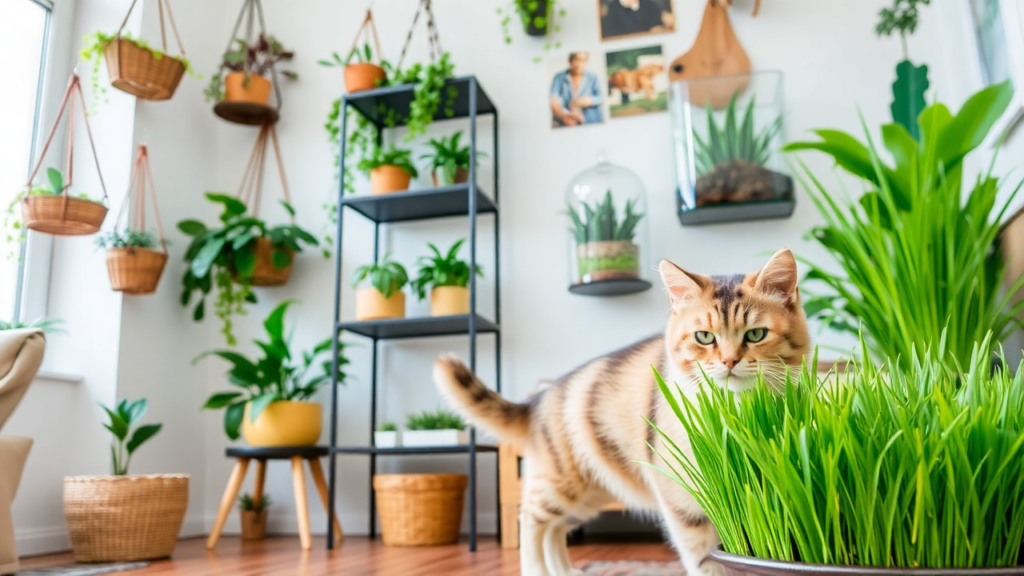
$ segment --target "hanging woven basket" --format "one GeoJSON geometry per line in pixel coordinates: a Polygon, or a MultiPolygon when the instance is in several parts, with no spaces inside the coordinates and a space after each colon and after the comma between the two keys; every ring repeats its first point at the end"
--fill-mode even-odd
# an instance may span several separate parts
{"type": "Polygon", "coordinates": [[[163,53],[158,56],[135,41],[120,36],[138,0],[133,0],[128,12],[114,39],[104,47],[104,54],[111,83],[115,88],[143,99],[157,101],[172,98],[186,70],[186,66],[183,60],[185,52],[171,12],[169,0],[158,0],[158,7],[163,53]],[[182,58],[175,57],[168,54],[165,21],[165,9],[182,58]]]}
{"type": "Polygon", "coordinates": [[[273,254],[275,249],[268,238],[262,237],[257,239],[254,251],[256,259],[256,265],[251,280],[251,286],[269,287],[285,285],[290,276],[294,259],[294,252],[289,249],[283,249],[288,253],[289,262],[285,268],[278,268],[273,262],[273,254]]]}

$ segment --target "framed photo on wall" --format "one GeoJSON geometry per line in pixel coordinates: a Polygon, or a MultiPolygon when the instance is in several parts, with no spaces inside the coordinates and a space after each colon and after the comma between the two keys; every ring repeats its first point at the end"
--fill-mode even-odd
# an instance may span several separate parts
{"type": "Polygon", "coordinates": [[[654,34],[675,32],[675,17],[673,11],[672,0],[596,0],[598,5],[599,25],[601,41],[654,34]]]}
{"type": "Polygon", "coordinates": [[[665,111],[668,107],[668,78],[665,72],[665,59],[662,52],[662,46],[657,45],[609,52],[605,55],[608,87],[609,114],[611,118],[617,118],[665,111]]]}
{"type": "Polygon", "coordinates": [[[551,128],[570,128],[604,123],[603,103],[604,83],[599,70],[602,63],[599,53],[592,62],[591,53],[584,51],[551,54],[548,64],[551,79],[548,92],[550,122],[551,128]]]}

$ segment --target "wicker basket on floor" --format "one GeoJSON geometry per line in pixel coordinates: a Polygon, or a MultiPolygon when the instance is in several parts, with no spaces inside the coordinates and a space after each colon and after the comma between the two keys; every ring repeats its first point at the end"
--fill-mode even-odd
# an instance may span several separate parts
{"type": "Polygon", "coordinates": [[[75,560],[83,563],[149,560],[169,557],[174,550],[187,508],[189,475],[135,475],[131,476],[88,476],[66,477],[64,481],[64,512],[75,560]]]}
{"type": "Polygon", "coordinates": [[[102,203],[60,195],[41,195],[24,198],[22,205],[23,221],[26,228],[40,232],[56,235],[86,235],[98,232],[108,211],[107,207],[102,203]]]}
{"type": "Polygon", "coordinates": [[[373,480],[381,522],[381,528],[384,544],[390,546],[424,546],[450,544],[457,541],[461,523],[465,489],[468,483],[468,476],[461,474],[391,474],[375,476],[373,480]]]}
{"type": "Polygon", "coordinates": [[[112,290],[134,295],[151,294],[155,292],[168,258],[167,253],[145,248],[111,248],[106,251],[106,259],[112,290]]]}
{"type": "Polygon", "coordinates": [[[180,59],[165,54],[157,58],[150,49],[143,48],[133,41],[123,38],[115,38],[103,49],[112,86],[145,100],[165,100],[172,97],[185,71],[185,65],[180,59]]]}

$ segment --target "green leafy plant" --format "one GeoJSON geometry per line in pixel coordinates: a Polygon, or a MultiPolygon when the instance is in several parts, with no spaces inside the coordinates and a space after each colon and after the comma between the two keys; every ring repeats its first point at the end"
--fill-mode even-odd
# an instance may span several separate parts
{"type": "Polygon", "coordinates": [[[769,125],[759,131],[755,131],[754,120],[755,99],[750,99],[744,112],[742,121],[738,122],[737,109],[737,92],[733,96],[725,111],[723,124],[719,126],[714,117],[711,105],[707,106],[706,115],[708,124],[707,137],[703,138],[694,130],[696,167],[700,174],[710,172],[715,166],[729,162],[739,161],[763,167],[768,161],[771,143],[782,128],[782,116],[778,117],[769,125]]]}
{"type": "Polygon", "coordinates": [[[403,265],[390,259],[391,253],[387,252],[379,263],[368,264],[355,269],[351,280],[353,289],[368,278],[372,286],[386,298],[390,298],[395,293],[401,290],[409,281],[407,272],[403,265]]]}
{"type": "MultiPolygon", "coordinates": [[[[465,261],[458,258],[457,254],[466,239],[460,239],[453,244],[446,254],[442,254],[434,244],[428,242],[428,246],[433,255],[420,257],[418,262],[419,268],[416,278],[411,281],[411,286],[421,300],[426,298],[427,290],[433,287],[446,286],[466,287],[469,283],[471,273],[470,265],[465,261]]],[[[478,265],[474,267],[477,275],[483,277],[482,268],[478,265]]]]}
{"type": "Polygon", "coordinates": [[[817,150],[832,156],[839,167],[863,180],[866,191],[857,202],[839,200],[803,164],[805,185],[826,223],[813,229],[810,235],[838,261],[843,273],[837,275],[810,261],[806,280],[824,284],[829,290],[804,300],[807,315],[822,318],[830,327],[855,334],[862,325],[873,352],[880,358],[912,358],[914,353],[936,343],[943,331],[948,329],[948,351],[953,358],[965,362],[975,344],[992,332],[995,343],[1002,341],[1017,324],[1016,315],[1023,305],[1010,305],[1011,297],[1023,283],[1019,278],[1006,296],[1000,295],[1006,271],[998,246],[1000,224],[1021,185],[999,201],[1000,180],[990,170],[977,178],[966,194],[962,186],[964,157],[982,143],[994,123],[1006,109],[1014,94],[1009,82],[988,87],[972,96],[954,117],[944,105],[935,103],[924,110],[918,120],[922,137],[916,142],[900,123],[882,126],[882,141],[895,163],[886,161],[869,137],[866,145],[840,130],[817,130],[820,141],[789,144],[786,150],[817,150]]]}
{"type": "MultiPolygon", "coordinates": [[[[557,19],[566,17],[566,11],[558,0],[510,0],[504,8],[498,7],[497,12],[501,19],[502,32],[506,44],[512,44],[510,29],[513,20],[519,21],[525,30],[532,35],[540,35],[548,38],[544,43],[544,51],[561,47],[561,41],[550,39],[554,34],[561,31],[561,26],[557,23],[557,19]]],[[[539,57],[534,61],[540,61],[539,57]]]]}
{"type": "Polygon", "coordinates": [[[892,6],[882,9],[879,13],[879,21],[874,30],[878,36],[890,36],[895,32],[899,33],[904,58],[896,67],[896,79],[892,85],[894,99],[890,107],[893,121],[903,126],[915,140],[921,139],[917,120],[920,113],[926,106],[925,93],[929,87],[928,70],[926,65],[915,66],[910,60],[906,42],[907,36],[913,34],[917,27],[919,16],[918,4],[929,5],[931,0],[893,0],[892,6]]]}
{"type": "Polygon", "coordinates": [[[46,334],[56,334],[65,335],[68,333],[60,326],[65,322],[61,319],[56,319],[38,318],[30,322],[26,322],[22,320],[9,321],[0,320],[0,331],[30,328],[36,328],[41,330],[46,334]]]}
{"type": "Polygon", "coordinates": [[[344,59],[336,52],[332,52],[330,59],[324,59],[318,60],[318,64],[325,67],[344,67],[351,64],[354,59],[358,63],[373,63],[374,60],[373,51],[370,44],[366,43],[361,48],[357,47],[352,50],[344,59]]]}
{"type": "Polygon", "coordinates": [[[95,242],[96,246],[101,249],[122,248],[137,248],[156,249],[158,242],[156,236],[152,233],[147,231],[129,230],[112,230],[97,236],[95,242]]]}
{"type": "MultiPolygon", "coordinates": [[[[21,243],[25,240],[25,229],[20,209],[23,200],[29,197],[40,196],[50,196],[61,195],[70,184],[65,181],[63,174],[60,170],[52,167],[47,169],[47,183],[32,185],[28,189],[16,194],[7,207],[4,216],[4,228],[8,251],[8,260],[17,259],[21,243]]],[[[98,203],[103,201],[91,198],[88,194],[81,192],[72,196],[78,199],[98,203]]]]}
{"type": "Polygon", "coordinates": [[[454,65],[448,52],[443,52],[438,60],[425,65],[417,63],[403,71],[387,65],[383,66],[389,74],[389,85],[415,84],[413,100],[410,104],[408,117],[404,119],[408,130],[405,136],[405,141],[412,141],[416,136],[424,134],[439,112],[446,117],[454,116],[454,100],[459,90],[452,85],[445,89],[446,81],[453,77],[454,65]]]}
{"type": "MultiPolygon", "coordinates": [[[[469,170],[471,159],[470,146],[460,146],[460,141],[463,131],[457,131],[449,137],[442,137],[438,139],[431,138],[427,144],[434,150],[430,153],[421,155],[420,159],[429,160],[429,165],[436,175],[440,185],[450,185],[455,182],[458,169],[469,170]]],[[[478,152],[477,157],[485,157],[486,153],[478,152]]]]}
{"type": "MultiPolygon", "coordinates": [[[[109,44],[117,38],[117,34],[106,34],[101,31],[97,31],[92,34],[85,36],[83,40],[83,47],[80,51],[80,57],[91,64],[90,81],[95,102],[108,91],[105,86],[100,83],[100,71],[101,63],[104,59],[104,52],[109,44]]],[[[152,47],[143,40],[134,38],[127,32],[122,32],[120,38],[150,52],[156,60],[166,57],[179,61],[184,65],[186,73],[191,76],[196,76],[189,60],[183,56],[172,56],[152,47]]]]}
{"type": "MultiPolygon", "coordinates": [[[[208,398],[202,409],[224,410],[224,428],[228,437],[234,441],[238,438],[244,412],[248,403],[250,420],[255,421],[266,407],[276,401],[309,401],[320,388],[331,382],[333,360],[330,356],[333,342],[330,337],[316,344],[312,350],[303,352],[300,360],[293,357],[291,350],[291,334],[285,335],[285,313],[294,300],[288,300],[277,306],[263,323],[268,341],[254,340],[264,355],[254,360],[234,350],[216,350],[204,352],[195,359],[194,363],[208,356],[217,356],[231,363],[232,367],[228,374],[230,383],[241,390],[214,393],[208,398]],[[310,371],[318,361],[320,370],[314,374],[310,371]]],[[[343,368],[349,361],[344,354],[345,343],[338,341],[339,348],[337,380],[344,385],[345,375],[343,368]]]]}
{"type": "Polygon", "coordinates": [[[605,241],[632,241],[635,234],[635,228],[644,215],[635,211],[636,200],[631,199],[627,201],[621,219],[613,201],[611,190],[607,190],[604,199],[592,203],[580,202],[584,214],[579,214],[572,206],[568,206],[568,213],[573,225],[570,229],[578,245],[594,242],[605,241]]]}
{"type": "Polygon", "coordinates": [[[239,507],[241,511],[261,513],[269,508],[271,504],[271,499],[268,495],[264,494],[258,499],[254,498],[252,494],[244,493],[239,499],[239,507]]]}
{"type": "Polygon", "coordinates": [[[454,413],[445,409],[439,409],[433,412],[427,411],[410,414],[407,417],[405,429],[410,430],[447,430],[451,429],[460,430],[465,430],[465,423],[461,417],[454,413]]]}
{"type": "MultiPolygon", "coordinates": [[[[185,254],[185,260],[189,265],[183,277],[182,307],[189,307],[194,292],[199,294],[193,313],[193,319],[198,322],[204,318],[206,297],[216,286],[217,294],[214,306],[215,314],[223,323],[222,331],[229,345],[235,345],[232,316],[245,314],[245,305],[258,302],[251,288],[252,277],[256,267],[255,247],[259,238],[267,238],[272,245],[271,261],[274,267],[282,270],[292,263],[292,252],[302,252],[303,244],[314,246],[319,243],[316,238],[294,223],[271,227],[265,221],[247,214],[246,205],[235,197],[217,193],[206,193],[208,200],[223,207],[220,217],[221,228],[208,228],[199,220],[185,220],[178,223],[178,230],[193,238],[185,254]]],[[[294,211],[289,204],[282,202],[282,206],[294,217],[294,211]]]]}
{"type": "Polygon", "coordinates": [[[832,383],[817,377],[813,361],[782,381],[766,382],[763,376],[752,389],[740,395],[707,381],[691,393],[657,379],[662,394],[687,433],[691,454],[662,431],[662,456],[666,474],[694,496],[714,525],[727,552],[760,558],[828,565],[916,568],[952,568],[1018,566],[1024,531],[1024,501],[1020,494],[1024,472],[1024,367],[990,370],[989,340],[983,339],[964,366],[949,366],[941,341],[933,353],[922,352],[921,359],[905,364],[892,359],[877,367],[867,360],[832,383]]]}
{"type": "Polygon", "coordinates": [[[393,422],[383,422],[378,428],[377,431],[384,432],[393,432],[398,430],[397,425],[393,422]]]}
{"type": "Polygon", "coordinates": [[[387,148],[381,147],[375,147],[369,156],[364,157],[358,162],[358,169],[367,174],[375,168],[382,166],[389,165],[399,167],[413,177],[418,177],[418,172],[411,158],[412,151],[400,149],[392,145],[387,148]]]}
{"type": "Polygon", "coordinates": [[[139,426],[133,433],[131,428],[138,424],[148,407],[147,400],[143,398],[136,401],[122,400],[113,410],[101,405],[110,421],[103,426],[114,435],[115,440],[111,447],[113,474],[117,476],[127,475],[131,457],[142,445],[158,433],[162,429],[162,424],[150,424],[139,426]]]}
{"type": "MultiPolygon", "coordinates": [[[[245,39],[235,38],[233,48],[223,54],[221,66],[212,77],[204,93],[208,102],[219,102],[225,98],[222,71],[226,69],[233,72],[244,72],[246,76],[243,85],[247,86],[252,75],[267,76],[280,62],[293,60],[295,53],[285,49],[282,43],[272,36],[261,33],[253,45],[248,45],[245,39]]],[[[281,75],[290,79],[298,79],[298,73],[290,70],[278,70],[281,75]]]]}

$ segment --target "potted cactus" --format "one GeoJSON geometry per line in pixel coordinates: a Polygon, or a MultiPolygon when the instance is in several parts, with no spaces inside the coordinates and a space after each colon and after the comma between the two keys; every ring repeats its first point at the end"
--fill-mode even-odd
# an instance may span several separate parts
{"type": "Polygon", "coordinates": [[[605,280],[639,278],[639,248],[634,241],[636,226],[644,215],[634,211],[636,201],[628,199],[620,216],[609,189],[602,200],[592,203],[580,202],[581,213],[577,213],[570,205],[568,212],[572,225],[571,231],[576,243],[578,276],[580,284],[605,280]]]}
{"type": "Polygon", "coordinates": [[[352,277],[352,285],[355,289],[366,280],[370,281],[371,286],[359,289],[356,294],[356,319],[360,321],[390,318],[405,318],[405,295],[401,290],[409,281],[407,271],[401,264],[390,259],[391,253],[387,252],[380,262],[365,265],[357,268],[352,277]]]}

